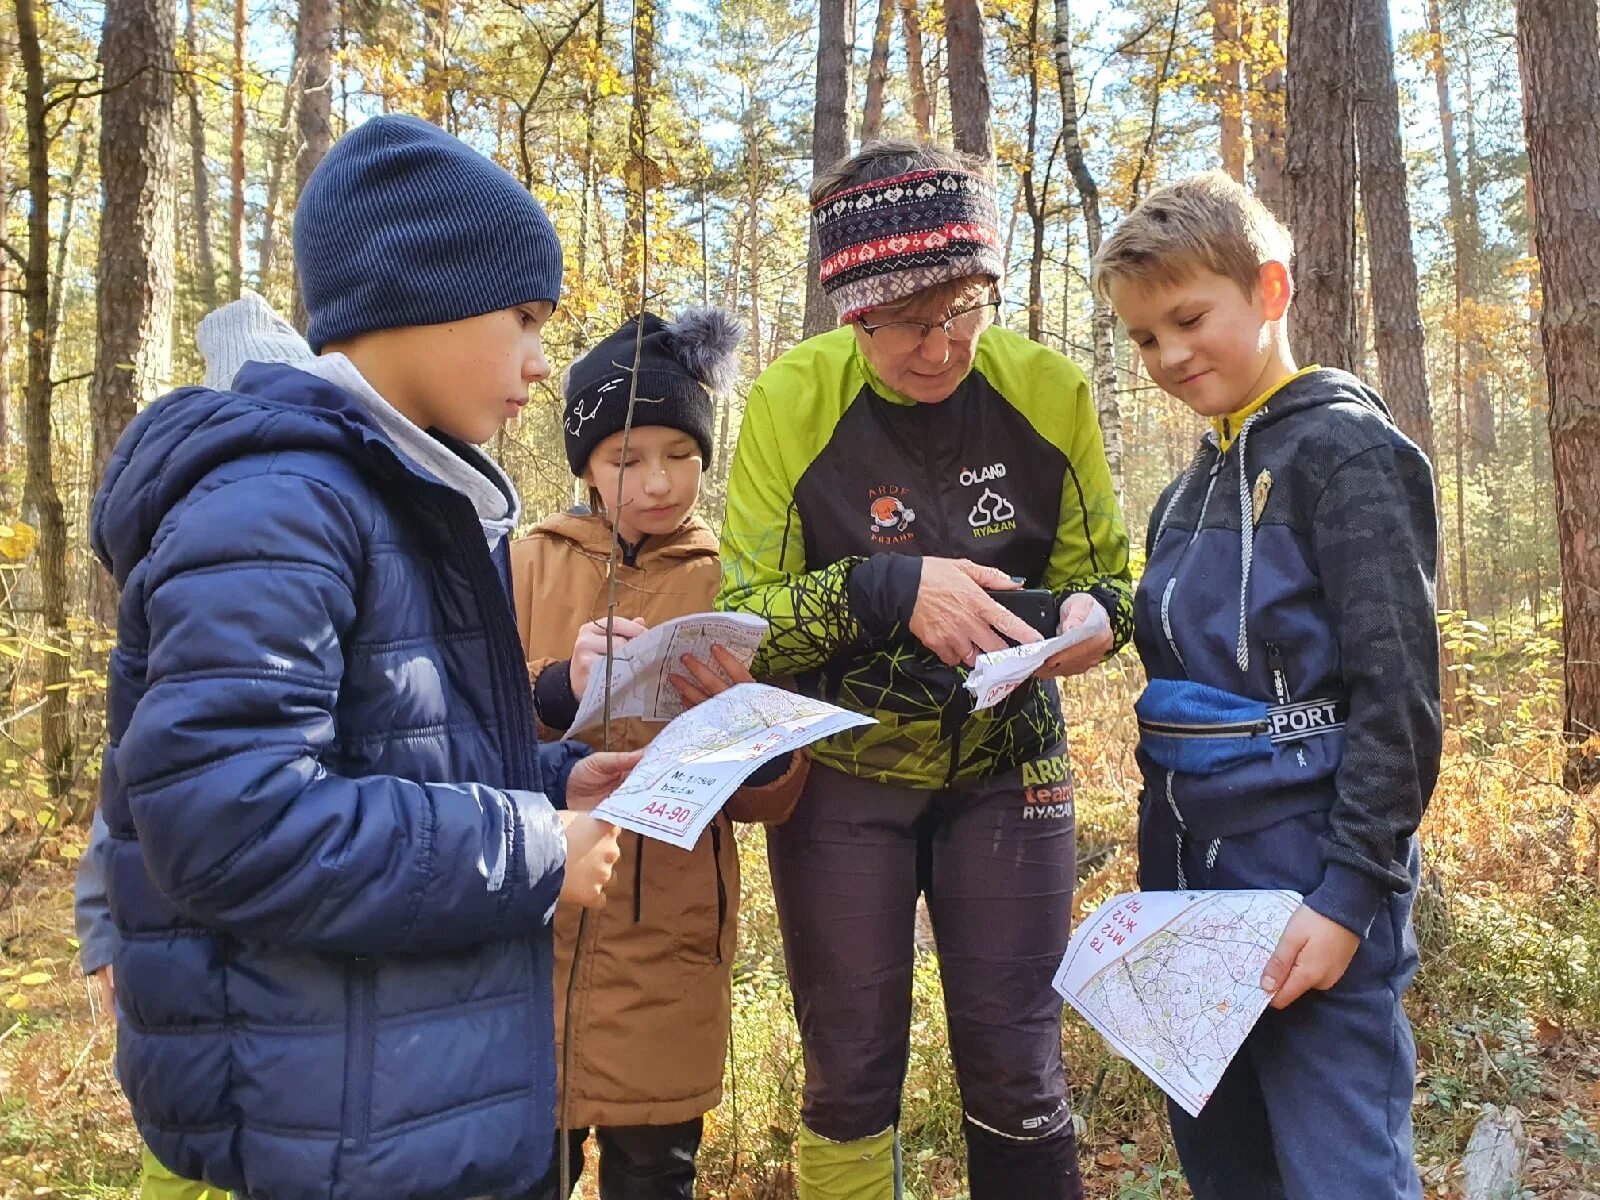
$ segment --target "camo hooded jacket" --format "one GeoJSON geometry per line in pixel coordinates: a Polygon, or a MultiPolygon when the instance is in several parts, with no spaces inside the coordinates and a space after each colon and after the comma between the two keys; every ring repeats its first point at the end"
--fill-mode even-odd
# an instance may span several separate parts
{"type": "Polygon", "coordinates": [[[732,467],[722,541],[722,607],[758,614],[772,626],[753,669],[759,676],[795,676],[801,690],[877,718],[879,724],[841,734],[816,747],[816,761],[864,778],[922,788],[993,775],[1046,752],[1063,737],[1063,719],[1054,682],[1032,682],[992,709],[973,714],[960,672],[943,664],[907,632],[924,556],[963,558],[995,567],[1061,599],[1082,590],[1105,607],[1119,648],[1132,634],[1128,546],[1086,380],[1062,355],[996,326],[980,336],[973,368],[951,396],[940,404],[917,404],[887,388],[860,353],[849,327],[801,343],[772,364],[753,385],[732,467]]]}
{"type": "Polygon", "coordinates": [[[1146,566],[1135,600],[1135,642],[1150,680],[1185,680],[1271,706],[1272,754],[1210,772],[1170,771],[1154,761],[1149,727],[1142,729],[1138,758],[1146,782],[1142,811],[1174,811],[1188,835],[1204,843],[1259,830],[1294,815],[1326,810],[1329,824],[1320,839],[1324,883],[1306,899],[1311,908],[1364,936],[1385,895],[1409,890],[1408,849],[1437,777],[1441,746],[1438,637],[1434,601],[1436,533],[1432,470],[1424,454],[1397,429],[1380,397],[1345,372],[1317,368],[1293,378],[1224,440],[1208,432],[1189,468],[1166,489],[1151,515],[1146,566]]]}

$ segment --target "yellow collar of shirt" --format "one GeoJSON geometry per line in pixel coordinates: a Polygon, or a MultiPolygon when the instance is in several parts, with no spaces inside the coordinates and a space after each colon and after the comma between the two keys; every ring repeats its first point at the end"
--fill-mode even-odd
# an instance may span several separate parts
{"type": "Polygon", "coordinates": [[[1236,411],[1220,418],[1212,418],[1212,425],[1217,434],[1220,450],[1227,451],[1236,439],[1239,431],[1245,421],[1266,405],[1268,401],[1290,383],[1310,373],[1321,370],[1321,366],[1313,364],[1302,368],[1277,383],[1236,411]]]}

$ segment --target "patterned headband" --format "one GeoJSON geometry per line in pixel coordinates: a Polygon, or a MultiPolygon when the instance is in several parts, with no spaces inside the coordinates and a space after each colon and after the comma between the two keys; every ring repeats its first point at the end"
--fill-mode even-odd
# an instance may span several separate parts
{"type": "Polygon", "coordinates": [[[852,321],[870,309],[897,302],[925,288],[973,274],[985,274],[1001,280],[1004,273],[994,188],[980,177],[957,170],[928,169],[870,182],[836,192],[813,208],[821,256],[820,281],[843,322],[852,321]]]}

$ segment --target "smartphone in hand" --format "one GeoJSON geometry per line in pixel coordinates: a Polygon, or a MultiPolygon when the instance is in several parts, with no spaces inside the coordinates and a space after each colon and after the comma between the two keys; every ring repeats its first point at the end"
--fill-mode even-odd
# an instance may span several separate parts
{"type": "Polygon", "coordinates": [[[1020,618],[1046,638],[1054,637],[1058,633],[1059,608],[1053,593],[1047,589],[1037,588],[1026,589],[986,591],[987,595],[997,603],[1020,618]]]}

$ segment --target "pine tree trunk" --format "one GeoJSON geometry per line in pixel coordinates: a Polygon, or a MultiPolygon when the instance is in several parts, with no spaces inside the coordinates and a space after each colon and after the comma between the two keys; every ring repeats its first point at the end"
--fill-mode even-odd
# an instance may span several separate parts
{"type": "MultiPolygon", "coordinates": [[[[51,367],[53,346],[50,293],[50,149],[43,64],[34,0],[16,0],[18,45],[24,73],[29,202],[23,287],[28,344],[27,386],[24,417],[24,435],[28,460],[25,505],[37,513],[39,529],[38,554],[45,632],[52,645],[64,651],[70,642],[67,628],[66,519],[54,475],[51,411],[53,389],[51,367]]],[[[70,658],[62,652],[42,655],[44,702],[41,720],[41,737],[44,765],[51,794],[59,797],[68,789],[74,752],[67,691],[70,658]]]]}
{"type": "Polygon", "coordinates": [[[1600,511],[1600,33],[1594,0],[1517,0],[1517,41],[1524,84],[1526,137],[1537,204],[1536,235],[1544,293],[1541,325],[1549,386],[1551,447],[1556,486],[1564,616],[1567,756],[1565,781],[1576,790],[1600,784],[1600,540],[1595,534],[1595,514],[1600,511]]]}
{"type": "MultiPolygon", "coordinates": [[[[1469,297],[1475,298],[1484,292],[1485,242],[1481,227],[1479,198],[1484,188],[1484,162],[1477,149],[1475,99],[1470,38],[1463,36],[1461,40],[1465,142],[1465,158],[1462,171],[1465,239],[1470,250],[1467,275],[1469,297]]],[[[1474,328],[1467,343],[1467,396],[1472,464],[1480,467],[1494,456],[1497,446],[1493,406],[1494,396],[1488,376],[1488,351],[1483,338],[1474,328]]]]}
{"type": "MultiPolygon", "coordinates": [[[[16,285],[12,279],[12,261],[8,255],[0,255],[0,501],[9,507],[11,500],[10,490],[2,480],[11,467],[12,398],[10,353],[12,320],[11,301],[12,290],[16,285]]],[[[9,36],[0,38],[0,97],[11,96],[15,59],[9,36]]],[[[0,228],[8,228],[11,198],[10,155],[0,153],[0,228]]],[[[11,123],[9,106],[0,102],[0,146],[11,146],[11,123]]]]}
{"type": "MultiPolygon", "coordinates": [[[[93,488],[98,488],[111,452],[142,400],[150,400],[170,375],[173,284],[175,182],[174,178],[175,12],[169,0],[107,0],[100,49],[105,86],[117,102],[102,106],[99,161],[103,192],[96,300],[96,358],[90,401],[93,442],[93,488]]],[[[91,611],[104,626],[116,621],[116,592],[105,571],[91,572],[91,611]]]]}
{"type": "Polygon", "coordinates": [[[753,370],[758,375],[763,368],[763,322],[761,283],[760,195],[759,188],[760,150],[752,135],[749,147],[749,182],[747,199],[748,209],[750,329],[750,344],[753,357],[753,370]]]}
{"type": "Polygon", "coordinates": [[[277,251],[277,215],[291,150],[297,141],[290,134],[301,84],[300,41],[297,36],[291,58],[289,79],[285,86],[264,205],[262,235],[257,247],[257,290],[264,292],[273,273],[277,251]]]}
{"type": "Polygon", "coordinates": [[[229,233],[230,263],[229,299],[239,299],[243,284],[243,262],[245,195],[245,155],[246,117],[244,88],[247,16],[245,0],[235,0],[233,14],[232,108],[230,155],[231,200],[229,233]]]}
{"type": "MultiPolygon", "coordinates": [[[[1054,53],[1063,119],[1062,129],[1063,151],[1078,194],[1084,219],[1090,261],[1098,253],[1104,233],[1098,185],[1086,163],[1079,121],[1076,79],[1071,43],[1070,0],[1054,0],[1054,53]]],[[[1124,489],[1123,443],[1113,340],[1114,317],[1107,299],[1095,292],[1093,299],[1091,330],[1093,392],[1106,456],[1119,503],[1124,489]]]]}
{"type": "Polygon", "coordinates": [[[62,215],[57,228],[65,233],[56,239],[54,263],[49,274],[51,282],[47,329],[47,341],[51,349],[50,371],[55,372],[55,354],[59,346],[59,333],[64,310],[65,286],[70,277],[70,253],[74,243],[75,217],[88,161],[93,128],[86,124],[79,128],[73,160],[63,192],[62,215]]]}
{"type": "Polygon", "coordinates": [[[1287,186],[1284,178],[1286,85],[1281,59],[1283,17],[1282,0],[1266,0],[1253,15],[1253,34],[1263,48],[1251,56],[1248,83],[1252,150],[1252,171],[1255,193],[1265,206],[1282,220],[1288,219],[1287,186]]]}
{"type": "Polygon", "coordinates": [[[1021,185],[1024,204],[1030,218],[1031,232],[1028,297],[1028,338],[1036,342],[1043,342],[1043,250],[1047,180],[1045,188],[1041,190],[1035,179],[1040,91],[1038,51],[1039,0],[1031,0],[1028,11],[1026,38],[1028,102],[1027,130],[1021,173],[1021,185]]]}
{"type": "MultiPolygon", "coordinates": [[[[1473,388],[1474,368],[1478,355],[1474,347],[1475,339],[1467,328],[1466,305],[1475,291],[1474,279],[1478,258],[1479,241],[1475,234],[1475,212],[1470,210],[1455,135],[1455,122],[1439,0],[1428,0],[1426,13],[1429,39],[1429,67],[1433,77],[1438,108],[1448,202],[1452,254],[1454,305],[1452,328],[1453,356],[1452,387],[1454,403],[1466,414],[1470,408],[1466,393],[1473,388]]],[[[1471,454],[1473,462],[1482,461],[1468,423],[1466,437],[1474,442],[1471,454]]]]}
{"type": "Polygon", "coordinates": [[[890,40],[895,10],[895,0],[880,0],[867,75],[865,104],[860,141],[864,144],[875,140],[880,136],[884,112],[884,100],[887,81],[890,40]]]}
{"type": "MultiPolygon", "coordinates": [[[[597,67],[591,69],[585,83],[583,171],[583,189],[580,199],[578,250],[578,280],[588,280],[591,206],[598,207],[598,180],[596,168],[596,112],[598,100],[598,84],[596,76],[597,67]]],[[[604,51],[606,22],[604,0],[597,0],[596,7],[594,45],[597,59],[604,51]]]]}
{"type": "Polygon", "coordinates": [[[1161,129],[1160,111],[1168,80],[1171,75],[1179,44],[1181,21],[1184,9],[1184,0],[1174,0],[1164,48],[1159,67],[1149,84],[1149,117],[1146,126],[1146,134],[1138,155],[1129,188],[1129,208],[1136,206],[1143,198],[1147,175],[1152,169],[1158,135],[1161,129]]]}
{"type": "MultiPolygon", "coordinates": [[[[853,43],[853,5],[850,0],[819,0],[817,88],[813,122],[813,175],[832,169],[850,153],[850,115],[853,108],[852,97],[851,47],[853,43]]],[[[837,324],[836,314],[819,283],[820,255],[814,229],[809,236],[804,334],[807,338],[827,331],[837,324]]]]}
{"type": "Polygon", "coordinates": [[[984,51],[984,35],[979,0],[946,0],[946,29],[947,71],[953,140],[956,149],[992,165],[994,152],[991,118],[991,94],[984,51]]]}
{"type": "Polygon", "coordinates": [[[210,181],[206,161],[206,129],[200,93],[199,48],[195,10],[197,0],[187,0],[184,37],[187,72],[185,82],[189,128],[193,220],[196,233],[196,266],[198,297],[202,309],[209,311],[217,304],[216,264],[212,243],[210,181]]]}
{"type": "Polygon", "coordinates": [[[924,73],[922,34],[918,0],[898,0],[906,49],[908,83],[911,97],[912,116],[920,136],[925,139],[931,137],[931,115],[928,88],[924,73]]]}
{"type": "MultiPolygon", "coordinates": [[[[1366,226],[1375,349],[1382,389],[1400,427],[1433,462],[1436,447],[1408,197],[1408,185],[1403,150],[1398,90],[1393,70],[1392,35],[1387,0],[1356,0],[1356,62],[1361,72],[1356,117],[1361,201],[1366,226]]],[[[1438,607],[1449,608],[1442,527],[1438,539],[1438,607]]]]}
{"type": "Polygon", "coordinates": [[[641,312],[645,305],[643,275],[647,247],[644,237],[647,199],[652,183],[652,161],[649,154],[650,116],[656,64],[656,0],[635,0],[632,25],[633,47],[633,100],[629,128],[629,158],[625,209],[626,219],[623,238],[623,274],[625,293],[629,298],[630,311],[641,312]]]}
{"type": "Polygon", "coordinates": [[[749,264],[748,281],[748,294],[750,318],[750,349],[753,357],[752,368],[757,376],[763,368],[764,362],[761,274],[762,264],[760,231],[762,150],[754,105],[746,105],[744,113],[745,215],[742,226],[748,239],[749,264]]]}
{"type": "Polygon", "coordinates": [[[1356,63],[1360,69],[1360,101],[1356,109],[1361,199],[1366,224],[1374,321],[1374,340],[1383,392],[1402,430],[1432,459],[1435,453],[1427,368],[1401,136],[1398,91],[1393,71],[1392,37],[1386,0],[1357,0],[1356,63]]]}
{"type": "Polygon", "coordinates": [[[1217,78],[1215,100],[1218,107],[1220,150],[1223,168],[1238,182],[1244,183],[1245,161],[1244,107],[1238,0],[1207,0],[1212,24],[1213,58],[1217,78]]]}
{"type": "MultiPolygon", "coordinates": [[[[299,146],[295,164],[297,195],[302,192],[314,171],[332,144],[332,63],[335,27],[332,0],[300,0],[297,33],[301,74],[301,88],[297,116],[299,146]]],[[[294,309],[296,326],[304,333],[308,323],[303,297],[296,287],[294,309]]]]}
{"type": "Polygon", "coordinates": [[[424,34],[423,61],[423,115],[428,121],[445,128],[448,108],[448,83],[446,74],[450,15],[449,0],[423,0],[421,6],[424,34]]]}
{"type": "Polygon", "coordinates": [[[1296,241],[1294,272],[1297,289],[1289,323],[1298,360],[1346,370],[1356,370],[1354,284],[1355,210],[1354,86],[1350,76],[1353,0],[1291,0],[1288,47],[1287,176],[1291,227],[1296,241]]]}

